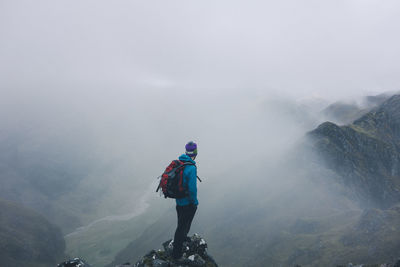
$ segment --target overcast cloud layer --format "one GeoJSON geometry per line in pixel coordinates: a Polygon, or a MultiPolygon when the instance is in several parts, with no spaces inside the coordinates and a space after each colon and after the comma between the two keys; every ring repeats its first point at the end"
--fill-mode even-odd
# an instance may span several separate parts
{"type": "Polygon", "coordinates": [[[74,89],[81,92],[88,90],[127,88],[127,92],[136,92],[140,89],[153,90],[193,90],[197,92],[217,89],[226,91],[250,89],[252,93],[279,91],[297,97],[307,97],[311,95],[334,97],[400,89],[400,2],[395,0],[281,1],[174,1],[115,1],[91,0],[55,1],[51,0],[29,1],[0,0],[0,87],[3,101],[13,91],[49,90],[74,89]]]}

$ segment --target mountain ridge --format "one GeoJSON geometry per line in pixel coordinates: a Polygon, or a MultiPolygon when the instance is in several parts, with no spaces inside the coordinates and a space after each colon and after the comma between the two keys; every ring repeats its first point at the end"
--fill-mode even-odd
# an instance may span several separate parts
{"type": "Polygon", "coordinates": [[[382,104],[353,122],[352,124],[339,126],[331,122],[325,122],[321,124],[307,135],[311,143],[311,148],[323,159],[326,166],[337,173],[342,178],[340,182],[353,189],[361,203],[373,206],[386,208],[400,201],[400,95],[394,95],[382,104]]]}

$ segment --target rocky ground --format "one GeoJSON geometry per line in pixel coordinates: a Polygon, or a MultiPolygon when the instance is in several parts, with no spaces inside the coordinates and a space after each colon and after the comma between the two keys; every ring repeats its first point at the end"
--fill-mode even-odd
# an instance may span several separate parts
{"type": "MultiPolygon", "coordinates": [[[[164,250],[152,250],[133,266],[138,267],[149,267],[153,266],[162,267],[177,267],[179,266],[184,267],[188,266],[211,267],[217,267],[218,265],[210,255],[209,256],[206,250],[207,248],[207,242],[197,234],[195,234],[183,243],[183,247],[185,251],[183,257],[177,261],[172,258],[173,240],[168,240],[162,244],[164,250]]],[[[128,264],[129,265],[121,265],[115,267],[132,266],[128,264]]]]}
{"type": "MultiPolygon", "coordinates": [[[[197,234],[196,233],[184,242],[183,246],[185,251],[182,258],[178,260],[172,259],[173,240],[168,240],[162,244],[163,249],[153,250],[148,253],[144,256],[139,261],[134,264],[128,262],[121,265],[114,266],[116,267],[195,267],[193,266],[202,267],[217,267],[218,265],[214,260],[207,252],[207,243],[202,237],[197,234]]],[[[78,258],[61,263],[56,267],[91,267],[89,264],[78,258]]]]}

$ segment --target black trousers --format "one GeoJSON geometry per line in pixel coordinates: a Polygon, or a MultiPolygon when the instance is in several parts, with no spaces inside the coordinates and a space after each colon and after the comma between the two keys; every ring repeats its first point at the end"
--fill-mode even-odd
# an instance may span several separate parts
{"type": "Polygon", "coordinates": [[[177,226],[174,237],[173,250],[173,257],[176,258],[180,258],[182,255],[182,246],[185,239],[186,238],[191,226],[191,224],[197,209],[197,206],[193,205],[181,206],[176,206],[177,213],[178,223],[177,221],[177,226]]]}

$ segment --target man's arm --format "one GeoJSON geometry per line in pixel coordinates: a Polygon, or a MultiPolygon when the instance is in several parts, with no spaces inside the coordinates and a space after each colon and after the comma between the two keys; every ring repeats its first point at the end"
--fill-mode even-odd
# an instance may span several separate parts
{"type": "Polygon", "coordinates": [[[198,205],[197,194],[197,168],[194,166],[188,166],[188,188],[189,196],[188,196],[190,204],[198,205]]]}

